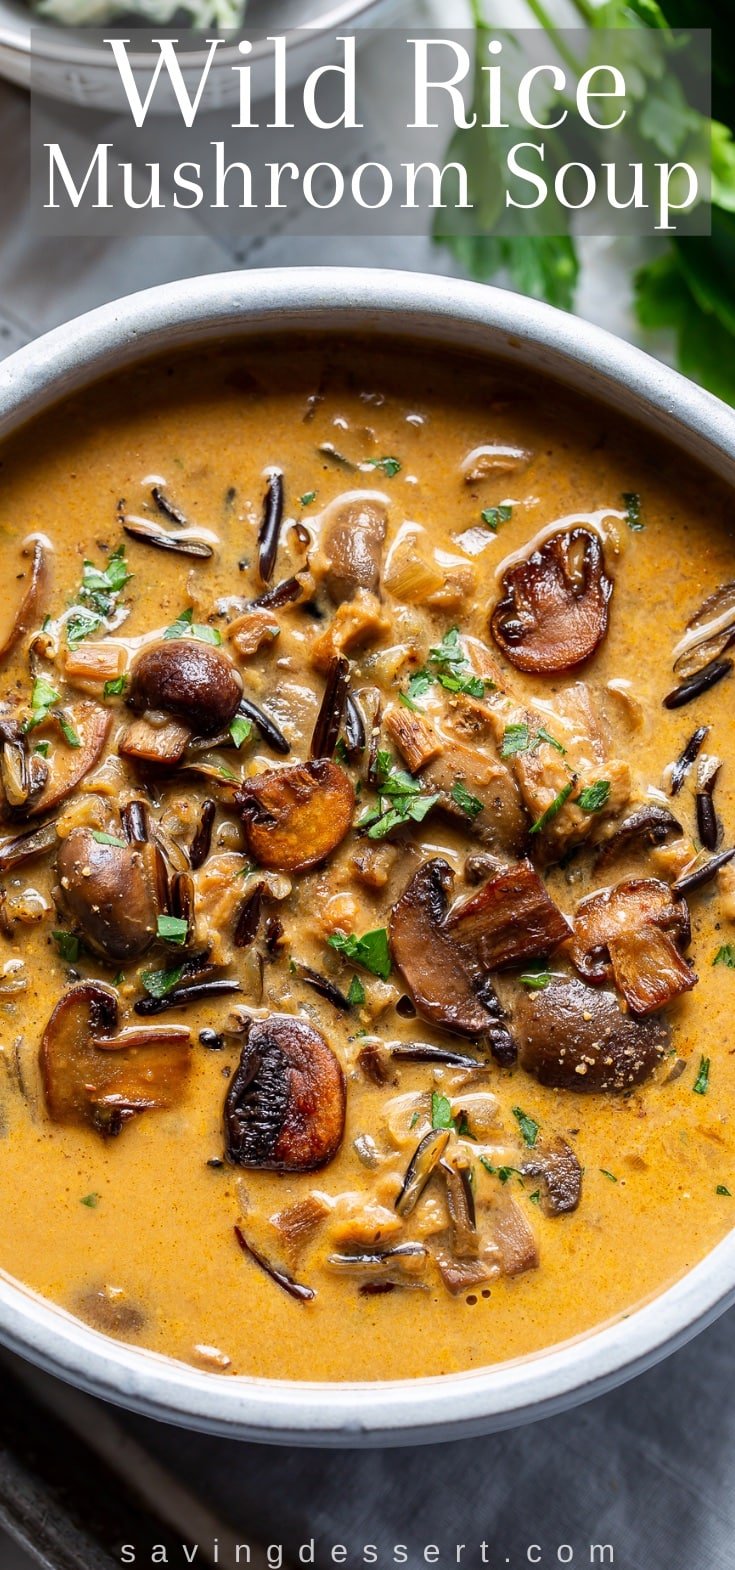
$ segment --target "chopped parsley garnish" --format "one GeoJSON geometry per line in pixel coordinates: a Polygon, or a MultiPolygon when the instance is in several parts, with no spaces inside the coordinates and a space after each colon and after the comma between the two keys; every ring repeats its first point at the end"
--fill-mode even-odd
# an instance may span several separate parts
{"type": "Polygon", "coordinates": [[[391,455],[378,458],[371,458],[367,460],[367,465],[373,468],[380,469],[385,476],[390,478],[394,477],[401,471],[401,463],[399,459],[391,455]]]}
{"type": "Polygon", "coordinates": [[[548,986],[552,978],[552,972],[539,969],[525,972],[520,975],[520,982],[530,990],[542,990],[548,986]]]}
{"type": "Polygon", "coordinates": [[[542,832],[546,827],[558,814],[570,796],[576,782],[574,777],[562,789],[546,809],[531,827],[530,834],[536,834],[542,832]]]}
{"type": "Polygon", "coordinates": [[[471,666],[460,641],[459,629],[455,626],[446,633],[438,646],[431,649],[429,653],[429,663],[434,677],[447,691],[464,693],[479,698],[484,697],[486,683],[475,675],[471,674],[471,666]]]}
{"type": "Polygon", "coordinates": [[[641,498],[639,493],[622,493],[622,500],[625,508],[627,525],[632,532],[640,532],[645,527],[641,517],[641,498]]]}
{"type": "Polygon", "coordinates": [[[96,1193],[89,1193],[81,1198],[80,1203],[88,1208],[93,1209],[97,1207],[100,1199],[100,1195],[96,1193]]]}
{"type": "Polygon", "coordinates": [[[450,1101],[446,1096],[438,1092],[434,1091],[431,1098],[431,1119],[432,1129],[437,1130],[447,1129],[453,1131],[455,1127],[455,1121],[452,1114],[450,1101]]]}
{"type": "Polygon", "coordinates": [[[402,704],[415,712],[420,712],[417,700],[425,695],[432,683],[432,678],[426,670],[421,670],[410,678],[407,689],[399,692],[399,699],[402,704]]]}
{"type": "Polygon", "coordinates": [[[525,1144],[532,1148],[536,1143],[539,1131],[539,1125],[518,1106],[513,1109],[513,1115],[518,1123],[521,1135],[525,1144]]]}
{"type": "Polygon", "coordinates": [[[100,570],[89,560],[84,560],[81,585],[78,596],[81,606],[73,611],[66,623],[67,642],[72,648],[102,627],[106,618],[114,611],[119,595],[133,575],[129,572],[125,555],[125,545],[121,544],[110,556],[106,567],[100,570]]]}
{"type": "Polygon", "coordinates": [[[157,919],[157,931],[158,937],[170,943],[181,945],[185,943],[188,935],[188,923],[185,918],[168,915],[159,915],[157,919]]]}
{"type": "Polygon", "coordinates": [[[710,1059],[701,1055],[697,1076],[693,1088],[694,1093],[701,1095],[707,1094],[709,1086],[710,1064],[710,1059]]]}
{"type": "Polygon", "coordinates": [[[520,1175],[517,1169],[511,1166],[494,1167],[488,1158],[480,1156],[480,1163],[489,1174],[493,1176],[497,1176],[502,1184],[506,1184],[513,1174],[520,1175]]]}
{"type": "Polygon", "coordinates": [[[465,815],[472,819],[476,818],[483,809],[483,803],[468,791],[461,781],[456,780],[451,791],[451,798],[454,802],[465,815]]]}
{"type": "Polygon", "coordinates": [[[126,848],[126,841],[122,838],[103,831],[93,829],[91,832],[92,838],[99,844],[116,846],[122,848],[126,848]]]}
{"type": "Polygon", "coordinates": [[[721,965],[726,967],[735,969],[735,945],[731,944],[725,944],[719,948],[712,961],[713,965],[721,965]]]}
{"type": "Polygon", "coordinates": [[[539,1205],[541,1196],[540,1195],[540,1190],[537,1189],[528,1196],[530,1202],[539,1205]]]}
{"type": "Polygon", "coordinates": [[[356,974],[352,978],[349,989],[347,993],[347,1000],[350,1006],[361,1006],[365,1001],[365,991],[363,986],[356,974]]]}
{"type": "Polygon", "coordinates": [[[50,743],[47,741],[38,742],[34,747],[34,751],[44,757],[48,756],[50,749],[50,743]]]}
{"type": "Polygon", "coordinates": [[[81,740],[75,729],[62,713],[57,716],[59,725],[65,740],[70,747],[75,748],[81,747],[81,740]]]}
{"type": "Polygon", "coordinates": [[[147,993],[152,997],[158,999],[165,997],[179,984],[183,976],[184,966],[174,968],[142,972],[140,978],[147,993]]]}
{"type": "Polygon", "coordinates": [[[105,681],[103,689],[103,696],[106,698],[124,695],[128,682],[128,678],[125,674],[105,681]]]}
{"type": "Polygon", "coordinates": [[[613,1173],[606,1169],[599,1169],[601,1174],[601,1175],[605,1176],[608,1180],[614,1183],[618,1183],[618,1179],[613,1173]]]}
{"type": "Polygon", "coordinates": [[[512,505],[508,504],[502,504],[497,507],[489,507],[481,511],[481,517],[482,521],[491,531],[496,532],[500,524],[509,521],[512,516],[512,505]]]}
{"type": "Polygon", "coordinates": [[[717,1185],[716,1190],[716,1194],[720,1196],[728,1197],[732,1197],[731,1192],[725,1185],[717,1185]]]}
{"type": "Polygon", "coordinates": [[[300,496],[300,503],[304,508],[310,505],[315,501],[317,494],[316,490],[311,490],[300,496]]]}
{"type": "Polygon", "coordinates": [[[239,749],[248,740],[252,733],[252,722],[245,716],[237,714],[231,722],[229,728],[229,733],[235,745],[239,749]]]}
{"type": "Polygon", "coordinates": [[[409,822],[421,823],[439,798],[438,793],[427,795],[423,793],[421,785],[413,776],[403,769],[395,767],[389,752],[379,749],[376,759],[378,806],[366,808],[358,821],[358,827],[366,831],[369,838],[382,839],[394,829],[409,822]]]}
{"type": "Polygon", "coordinates": [[[501,757],[505,759],[528,752],[534,752],[542,742],[551,746],[563,756],[566,752],[566,748],[542,726],[532,733],[526,723],[516,723],[505,727],[501,747],[501,757]]]}
{"type": "Polygon", "coordinates": [[[222,644],[222,636],[218,629],[207,624],[196,624],[193,620],[193,610],[189,607],[179,615],[175,622],[166,629],[163,635],[165,639],[175,639],[190,636],[202,642],[217,646],[222,644]]]}
{"type": "Polygon", "coordinates": [[[585,813],[592,813],[602,810],[608,801],[611,787],[610,782],[606,780],[599,780],[581,791],[576,803],[585,813]]]}
{"type": "Polygon", "coordinates": [[[353,961],[384,981],[389,978],[391,971],[391,961],[387,929],[381,928],[370,931],[359,937],[354,934],[334,933],[328,939],[328,944],[345,958],[353,961]]]}
{"type": "Polygon", "coordinates": [[[24,725],[25,733],[45,722],[53,705],[60,701],[60,695],[52,685],[43,677],[37,677],[33,683],[31,699],[31,713],[24,725]]]}
{"type": "Polygon", "coordinates": [[[54,929],[52,935],[60,955],[65,962],[72,965],[76,963],[79,957],[80,949],[80,941],[73,933],[60,929],[54,929]]]}

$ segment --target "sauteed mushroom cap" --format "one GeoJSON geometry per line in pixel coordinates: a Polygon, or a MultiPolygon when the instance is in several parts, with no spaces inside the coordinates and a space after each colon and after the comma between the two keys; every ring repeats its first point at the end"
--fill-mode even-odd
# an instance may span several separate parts
{"type": "Polygon", "coordinates": [[[553,977],[545,988],[513,996],[511,1029],[518,1048],[520,1066],[544,1084],[556,1088],[586,1092],[628,1090],[650,1077],[670,1043],[668,1024],[658,1019],[640,1019],[622,1012],[614,992],[591,987],[576,978],[553,977]]]}
{"type": "Polygon", "coordinates": [[[674,898],[668,885],[656,879],[630,879],[586,897],[577,908],[571,954],[574,965],[587,980],[599,983],[614,980],[631,1008],[640,1015],[654,1012],[694,986],[697,978],[680,951],[688,945],[691,935],[688,909],[684,900],[674,898]]]}
{"type": "Polygon", "coordinates": [[[337,1058],[321,1034],[304,1019],[278,1014],[249,1024],[239,1064],[224,1102],[227,1158],[236,1165],[278,1171],[306,1172],[325,1166],[336,1153],[343,1138],[346,1100],[344,1078],[337,1058]]]}
{"type": "Polygon", "coordinates": [[[351,499],[330,510],[322,532],[320,545],[326,564],[325,583],[331,598],[337,604],[352,598],[360,587],[375,592],[379,586],[383,545],[387,530],[387,509],[381,501],[367,498],[351,499]]]}
{"type": "Polygon", "coordinates": [[[109,842],[114,836],[101,837],[88,828],[76,828],[60,845],[56,859],[61,902],[72,920],[82,931],[86,944],[113,961],[128,961],[142,956],[156,936],[158,915],[162,907],[160,861],[156,848],[150,843],[109,842]]]}
{"type": "Polygon", "coordinates": [[[78,747],[55,747],[49,762],[48,776],[45,785],[28,809],[28,815],[34,817],[49,813],[70,795],[101,758],[109,732],[112,719],[112,713],[90,699],[70,706],[66,712],[70,723],[79,740],[78,747]]]}
{"type": "Polygon", "coordinates": [[[193,638],[183,637],[164,640],[143,651],[133,666],[128,703],[136,711],[161,710],[174,716],[187,724],[199,735],[212,735],[226,727],[232,720],[242,697],[242,681],[232,661],[221,649],[193,638]]]}
{"type": "Polygon", "coordinates": [[[48,1113],[56,1123],[90,1125],[100,1133],[115,1136],[137,1112],[170,1107],[180,1098],[189,1068],[190,1031],[184,1026],[133,1027],[114,1036],[118,1015],[118,999],[114,989],[94,980],[73,986],[59,1000],[47,1024],[40,1049],[40,1067],[48,1113]]]}
{"type": "Polygon", "coordinates": [[[614,585],[606,573],[603,548],[597,533],[578,527],[552,535],[525,559],[510,566],[502,577],[502,596],[491,615],[492,636],[510,662],[521,671],[550,675],[569,670],[591,657],[607,631],[609,603],[614,585]]]}
{"type": "Polygon", "coordinates": [[[316,760],[267,771],[246,781],[238,792],[238,801],[243,817],[243,826],[249,852],[260,865],[269,869],[296,872],[306,871],[326,859],[346,835],[352,823],[355,800],[353,785],[343,768],[327,759],[316,760]]]}
{"type": "Polygon", "coordinates": [[[442,858],[435,858],[422,864],[391,911],[389,932],[393,959],[403,976],[416,1007],[423,1016],[449,1030],[463,1035],[478,1036],[487,1031],[490,1020],[487,1008],[475,989],[472,973],[463,951],[443,924],[454,874],[442,858]]]}

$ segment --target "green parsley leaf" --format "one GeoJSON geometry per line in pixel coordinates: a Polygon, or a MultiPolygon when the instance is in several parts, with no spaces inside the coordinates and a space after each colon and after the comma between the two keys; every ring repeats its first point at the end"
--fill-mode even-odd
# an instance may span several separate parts
{"type": "Polygon", "coordinates": [[[527,724],[522,723],[505,726],[501,747],[501,757],[508,758],[530,751],[535,751],[542,742],[551,746],[562,755],[566,755],[566,748],[543,727],[539,727],[537,731],[532,734],[527,724]]]}
{"type": "Polygon", "coordinates": [[[72,965],[76,963],[79,957],[80,949],[80,940],[72,933],[59,929],[54,929],[52,935],[60,955],[65,962],[72,965]]]}
{"type": "Polygon", "coordinates": [[[608,1180],[614,1183],[618,1182],[617,1177],[613,1173],[606,1169],[599,1169],[601,1174],[601,1175],[605,1176],[608,1180]]]}
{"type": "Polygon", "coordinates": [[[559,740],[552,735],[543,727],[539,727],[536,733],[536,740],[548,744],[553,748],[561,755],[566,755],[567,750],[559,740]]]}
{"type": "Polygon", "coordinates": [[[641,517],[641,499],[638,493],[627,492],[622,494],[622,500],[625,508],[627,525],[632,532],[641,532],[644,527],[641,517]]]}
{"type": "Polygon", "coordinates": [[[439,799],[438,793],[424,796],[420,783],[405,770],[394,766],[389,752],[380,749],[376,758],[376,772],[378,784],[378,806],[366,808],[358,821],[358,827],[367,831],[367,836],[372,839],[381,839],[394,829],[410,822],[421,822],[439,799]]]}
{"type": "Polygon", "coordinates": [[[720,1196],[728,1197],[732,1197],[731,1192],[725,1185],[717,1185],[716,1190],[716,1194],[720,1196]]]}
{"type": "Polygon", "coordinates": [[[315,501],[317,494],[316,490],[312,490],[303,494],[300,498],[300,503],[304,508],[310,505],[315,501]]]}
{"type": "Polygon", "coordinates": [[[249,718],[243,715],[236,714],[229,727],[229,732],[235,745],[239,749],[249,739],[252,733],[252,723],[249,718]]]}
{"type": "Polygon", "coordinates": [[[409,680],[407,690],[399,692],[399,699],[404,706],[416,712],[421,712],[417,700],[425,695],[431,686],[432,678],[426,670],[421,670],[413,675],[409,680]]]}
{"type": "Polygon", "coordinates": [[[121,544],[110,557],[106,568],[98,570],[90,560],[84,560],[80,598],[87,604],[101,617],[109,616],[114,608],[117,597],[133,576],[128,570],[125,555],[125,545],[121,544]]]}
{"type": "Polygon", "coordinates": [[[564,805],[574,788],[575,780],[571,779],[562,789],[546,809],[531,827],[530,834],[541,833],[556,816],[564,805]]]}
{"type": "Polygon", "coordinates": [[[164,631],[163,638],[168,639],[176,639],[188,636],[214,646],[219,646],[222,642],[222,636],[218,629],[207,624],[196,624],[193,620],[193,610],[188,608],[164,631]]]}
{"type": "Polygon", "coordinates": [[[181,945],[185,943],[188,935],[188,922],[184,918],[167,915],[159,915],[157,919],[157,933],[160,938],[170,943],[181,945]]]}
{"type": "Polygon", "coordinates": [[[60,695],[52,685],[43,677],[37,677],[33,683],[31,698],[31,714],[23,726],[26,733],[45,722],[53,705],[60,701],[60,695]]]}
{"type": "Polygon", "coordinates": [[[512,516],[512,506],[508,504],[502,504],[497,507],[488,507],[481,511],[481,518],[484,524],[495,533],[500,524],[509,521],[512,516]]]}
{"type": "Polygon", "coordinates": [[[329,937],[328,944],[344,957],[353,961],[383,980],[387,980],[391,972],[391,959],[388,941],[388,934],[385,928],[371,930],[360,937],[354,934],[335,933],[329,937]]]}
{"type": "Polygon", "coordinates": [[[50,743],[46,741],[36,743],[33,750],[44,757],[48,756],[50,749],[50,743]]]}
{"type": "Polygon", "coordinates": [[[128,678],[125,674],[105,681],[103,689],[103,696],[106,698],[123,695],[128,684],[128,678]]]}
{"type": "Polygon", "coordinates": [[[513,1109],[513,1115],[518,1123],[521,1135],[525,1144],[532,1148],[536,1143],[539,1131],[539,1125],[518,1106],[513,1109]]]}
{"type": "Polygon", "coordinates": [[[611,786],[609,781],[599,780],[589,786],[584,788],[576,800],[576,804],[586,813],[592,813],[602,810],[609,798],[611,786]]]}
{"type": "Polygon", "coordinates": [[[446,1096],[433,1090],[431,1100],[431,1119],[432,1129],[437,1130],[446,1129],[455,1130],[455,1121],[452,1115],[450,1101],[446,1096]]]}
{"type": "Polygon", "coordinates": [[[81,609],[73,612],[66,621],[65,626],[67,641],[70,648],[74,649],[77,645],[102,627],[103,623],[102,617],[92,612],[81,609]]]}
{"type": "Polygon", "coordinates": [[[182,978],[183,974],[183,965],[175,968],[142,972],[140,979],[147,993],[152,997],[159,999],[164,997],[176,987],[182,978]]]}
{"type": "Polygon", "coordinates": [[[693,1089],[694,1093],[701,1095],[707,1094],[709,1086],[710,1064],[710,1059],[701,1055],[699,1068],[693,1089]]]}
{"type": "Polygon", "coordinates": [[[386,456],[379,458],[371,458],[367,460],[369,466],[380,470],[389,478],[395,477],[401,471],[401,462],[394,456],[386,456]]]}
{"type": "Polygon", "coordinates": [[[122,848],[126,848],[127,843],[123,838],[101,831],[92,829],[91,832],[92,838],[99,844],[116,846],[122,848]]]}
{"type": "Polygon", "coordinates": [[[488,1158],[480,1156],[480,1163],[490,1175],[497,1176],[502,1184],[506,1184],[514,1173],[519,1175],[518,1170],[511,1166],[494,1167],[488,1158]]]}
{"type": "Polygon", "coordinates": [[[735,945],[731,944],[725,944],[719,948],[712,962],[713,965],[722,965],[726,967],[735,969],[735,945]]]}
{"type": "Polygon", "coordinates": [[[100,1195],[96,1193],[89,1193],[81,1198],[80,1203],[88,1208],[93,1209],[97,1207],[100,1199],[100,1195]]]}
{"type": "Polygon", "coordinates": [[[530,1202],[539,1205],[541,1196],[540,1195],[540,1190],[537,1189],[528,1196],[530,1202]]]}
{"type": "Polygon", "coordinates": [[[450,793],[451,798],[465,815],[474,820],[483,809],[483,803],[468,791],[461,781],[456,780],[450,793]]]}
{"type": "Polygon", "coordinates": [[[519,979],[529,990],[542,990],[548,986],[552,978],[551,972],[542,970],[524,972],[519,979]]]}
{"type": "Polygon", "coordinates": [[[350,1006],[361,1006],[365,1001],[365,991],[363,986],[356,974],[352,978],[349,989],[347,993],[347,1000],[350,1006]]]}
{"type": "Polygon", "coordinates": [[[455,626],[449,629],[438,646],[431,648],[428,657],[434,679],[447,690],[466,694],[480,698],[485,694],[486,682],[471,673],[471,666],[460,641],[459,629],[455,626]]]}
{"type": "Polygon", "coordinates": [[[62,713],[59,713],[58,718],[59,725],[65,740],[69,746],[75,749],[81,747],[81,740],[75,729],[62,713]]]}

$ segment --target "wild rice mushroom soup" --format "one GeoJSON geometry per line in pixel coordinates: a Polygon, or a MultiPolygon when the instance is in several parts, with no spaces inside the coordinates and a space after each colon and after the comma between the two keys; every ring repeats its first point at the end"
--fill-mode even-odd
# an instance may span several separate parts
{"type": "Polygon", "coordinates": [[[682,1275],[730,1229],[735,1201],[734,1063],[735,951],[732,502],[706,475],[594,405],[500,367],[390,343],[261,343],[144,366],[57,407],[3,449],[0,914],[0,1268],[104,1332],[216,1372],[333,1380],[434,1375],[527,1355],[623,1315],[682,1275]]]}

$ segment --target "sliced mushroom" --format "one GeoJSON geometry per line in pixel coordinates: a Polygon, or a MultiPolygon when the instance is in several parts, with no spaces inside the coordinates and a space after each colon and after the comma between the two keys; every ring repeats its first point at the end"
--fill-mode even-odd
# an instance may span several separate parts
{"type": "Polygon", "coordinates": [[[219,648],[190,637],[166,639],[144,650],[132,667],[128,703],[135,711],[158,710],[173,716],[187,725],[197,734],[210,736],[226,728],[234,717],[243,695],[242,680],[230,658],[219,648]]]}
{"type": "Polygon", "coordinates": [[[689,913],[685,901],[673,897],[668,885],[656,879],[631,879],[586,897],[577,908],[574,921],[574,936],[570,953],[575,966],[586,980],[599,984],[613,980],[635,1013],[645,1015],[664,1006],[696,984],[697,977],[681,953],[690,941],[689,913]]]}
{"type": "Polygon", "coordinates": [[[152,710],[148,716],[139,718],[127,727],[118,745],[119,754],[135,763],[174,769],[181,761],[192,734],[189,727],[168,718],[162,713],[157,717],[152,710]],[[164,723],[155,723],[155,718],[160,718],[164,723]]]}
{"type": "Polygon", "coordinates": [[[595,869],[605,865],[619,854],[638,846],[657,846],[665,843],[668,838],[683,834],[682,825],[667,808],[651,804],[640,807],[615,827],[612,833],[602,843],[594,864],[595,869]]]}
{"type": "Polygon", "coordinates": [[[387,509],[380,500],[367,498],[348,499],[330,508],[321,534],[320,549],[325,561],[325,583],[331,598],[337,604],[352,598],[360,587],[375,593],[379,588],[383,548],[387,531],[387,509]]]}
{"type": "Polygon", "coordinates": [[[448,898],[453,882],[453,873],[444,859],[434,858],[422,864],[391,911],[389,927],[390,943],[394,961],[402,974],[417,1010],[426,1018],[449,1031],[471,1037],[488,1037],[495,1048],[506,1036],[498,1003],[486,983],[480,996],[481,979],[473,975],[466,956],[444,924],[448,898]]]}
{"type": "Polygon", "coordinates": [[[104,1135],[118,1135],[127,1121],[139,1111],[172,1107],[180,1098],[189,1068],[190,1031],[185,1026],[155,1027],[133,1027],[114,1036],[119,1011],[116,991],[98,982],[83,982],[69,989],[58,1002],[46,1026],[40,1050],[40,1067],[48,1113],[55,1123],[91,1126],[104,1135]]]}
{"type": "Polygon", "coordinates": [[[54,747],[49,763],[48,781],[30,806],[29,815],[34,816],[49,813],[71,794],[101,758],[112,720],[112,713],[91,700],[84,700],[65,709],[67,720],[79,739],[79,747],[54,747]]]}
{"type": "Polygon", "coordinates": [[[486,748],[482,751],[453,740],[451,745],[424,768],[421,778],[423,789],[428,793],[439,792],[441,809],[450,814],[472,837],[490,850],[507,856],[521,854],[526,847],[530,822],[523,805],[519,789],[509,769],[486,748]],[[481,804],[481,811],[473,806],[468,812],[467,797],[481,804]]]}
{"type": "Polygon", "coordinates": [[[614,991],[595,988],[576,978],[553,977],[545,988],[513,996],[511,1025],[521,1067],[546,1086],[583,1092],[626,1091],[648,1079],[669,1047],[670,1035],[667,1023],[656,1018],[642,1019],[621,1011],[614,991]]]}
{"type": "Polygon", "coordinates": [[[19,604],[5,612],[6,620],[0,635],[0,664],[5,662],[22,638],[38,621],[42,602],[48,586],[49,577],[48,558],[49,552],[43,541],[37,538],[26,541],[23,547],[23,555],[32,557],[30,579],[26,585],[19,604]]]}
{"type": "Polygon", "coordinates": [[[60,888],[60,902],[89,947],[106,958],[118,962],[127,962],[142,956],[157,936],[157,917],[164,907],[160,856],[152,843],[111,843],[88,828],[78,827],[61,842],[57,856],[57,870],[60,888]]]}
{"type": "Polygon", "coordinates": [[[249,853],[258,864],[269,869],[301,872],[317,865],[326,859],[346,835],[351,825],[354,811],[354,789],[346,771],[329,760],[320,759],[267,771],[248,780],[240,787],[237,799],[243,818],[243,826],[249,853]]]}
{"type": "Polygon", "coordinates": [[[532,959],[546,957],[570,936],[571,927],[548,894],[542,881],[529,861],[525,860],[516,867],[506,869],[492,878],[467,900],[454,907],[447,917],[446,927],[456,942],[470,949],[484,968],[490,970],[524,963],[532,959]]]}
{"type": "Polygon", "coordinates": [[[579,526],[550,536],[525,560],[511,564],[502,577],[503,594],[491,615],[491,631],[496,642],[510,662],[519,670],[547,675],[573,669],[592,655],[606,634],[613,583],[606,573],[603,548],[598,535],[579,526]]]}
{"type": "Polygon", "coordinates": [[[508,1194],[504,1194],[493,1210],[493,1235],[500,1257],[503,1274],[513,1277],[539,1267],[539,1251],[533,1231],[527,1219],[514,1199],[508,1194]]]}
{"type": "Polygon", "coordinates": [[[336,1056],[321,1035],[305,1020],[275,1013],[266,1019],[250,1022],[239,1063],[224,1102],[227,1158],[236,1165],[276,1171],[307,1172],[325,1166],[336,1154],[344,1133],[346,1099],[344,1077],[336,1056]]]}
{"type": "Polygon", "coordinates": [[[546,1214],[555,1215],[573,1212],[579,1206],[582,1190],[582,1169],[574,1151],[565,1139],[559,1137],[544,1146],[539,1145],[521,1165],[521,1174],[541,1179],[542,1184],[541,1205],[546,1214]]]}
{"type": "Polygon", "coordinates": [[[0,841],[0,876],[1,876],[39,855],[44,854],[55,848],[57,844],[56,822],[50,822],[41,826],[4,840],[0,841]]]}

